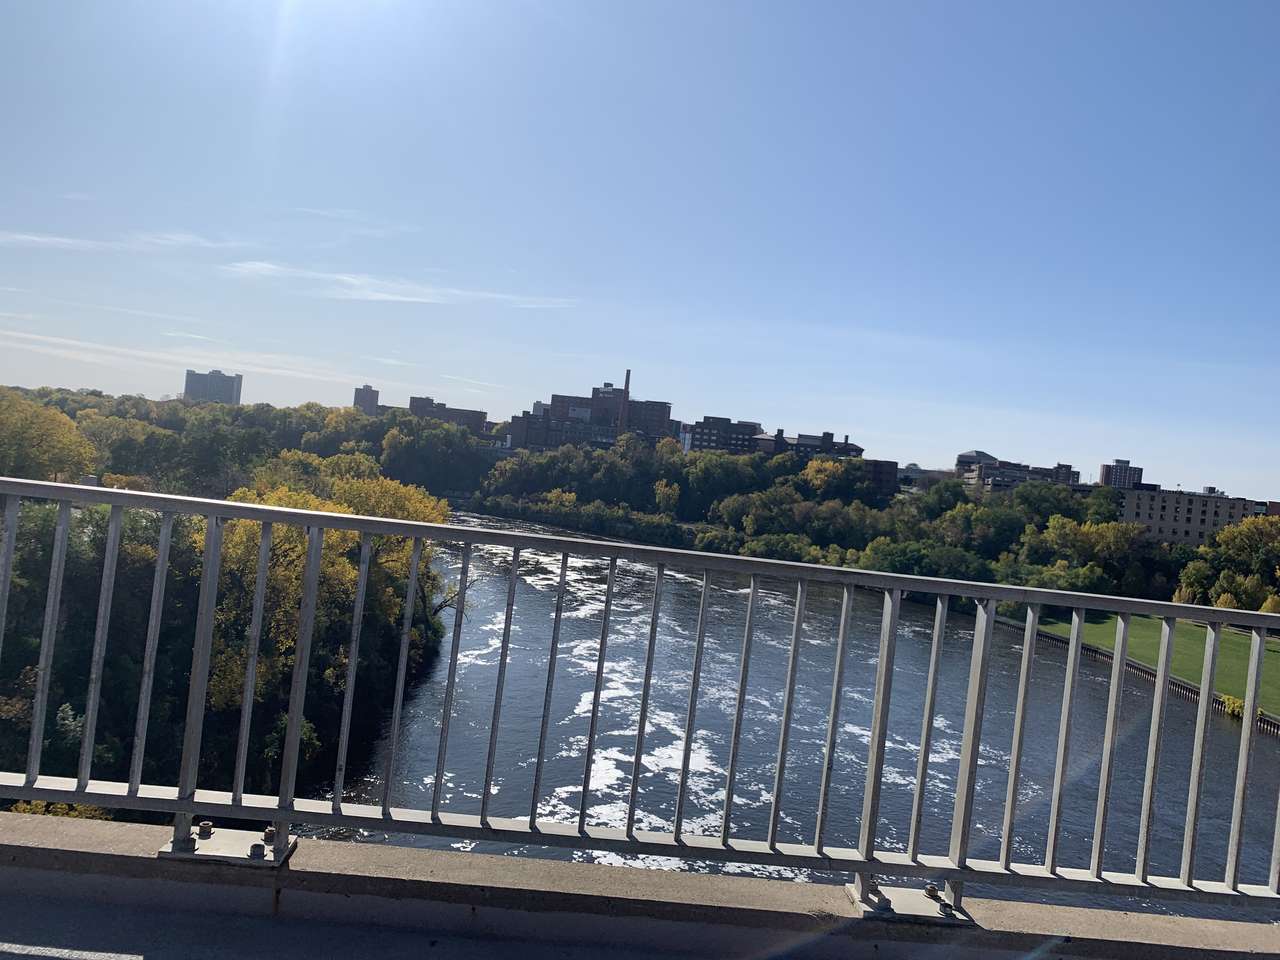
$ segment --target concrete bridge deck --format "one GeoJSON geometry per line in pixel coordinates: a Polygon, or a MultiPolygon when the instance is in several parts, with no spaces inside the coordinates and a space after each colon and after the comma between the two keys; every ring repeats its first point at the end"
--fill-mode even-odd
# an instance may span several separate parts
{"type": "Polygon", "coordinates": [[[963,929],[858,918],[842,887],[309,840],[303,840],[284,870],[157,859],[155,854],[171,833],[164,827],[0,813],[0,957],[60,957],[81,960],[187,957],[420,957],[625,958],[667,955],[734,957],[1121,957],[1125,958],[1277,956],[1280,949],[1280,916],[1273,910],[1251,910],[1237,922],[966,898],[975,926],[963,929]]]}

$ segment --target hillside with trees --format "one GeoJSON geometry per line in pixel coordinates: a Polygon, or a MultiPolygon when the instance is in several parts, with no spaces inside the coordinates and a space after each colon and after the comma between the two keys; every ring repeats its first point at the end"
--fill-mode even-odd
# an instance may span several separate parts
{"type": "Polygon", "coordinates": [[[1226,529],[1202,548],[1159,543],[1138,524],[1118,522],[1119,492],[1100,486],[1084,496],[1064,486],[1035,482],[983,497],[950,480],[889,498],[876,490],[862,461],[685,451],[671,438],[654,443],[626,434],[608,449],[568,446],[544,452],[522,451],[501,458],[463,428],[393,410],[372,418],[352,408],[197,405],[47,388],[33,391],[0,391],[0,474],[73,478],[96,471],[107,484],[221,498],[249,488],[262,493],[277,482],[292,489],[329,490],[319,471],[342,471],[366,480],[380,478],[453,497],[480,512],[547,523],[595,535],[677,547],[889,571],[1275,611],[1280,608],[1280,517],[1257,517],[1226,529]]]}

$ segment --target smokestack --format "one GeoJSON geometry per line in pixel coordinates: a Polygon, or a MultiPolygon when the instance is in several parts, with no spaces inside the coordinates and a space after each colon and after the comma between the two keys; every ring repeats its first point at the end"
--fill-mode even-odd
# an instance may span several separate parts
{"type": "Polygon", "coordinates": [[[618,421],[618,429],[619,433],[624,433],[627,429],[629,416],[630,388],[631,371],[628,367],[625,374],[622,401],[620,407],[618,421]]]}

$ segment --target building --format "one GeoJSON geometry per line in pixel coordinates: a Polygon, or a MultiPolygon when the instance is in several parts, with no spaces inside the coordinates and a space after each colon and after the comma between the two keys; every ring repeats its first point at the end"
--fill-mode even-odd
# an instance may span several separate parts
{"type": "Polygon", "coordinates": [[[1222,528],[1252,516],[1268,513],[1268,502],[1228,496],[1212,487],[1208,487],[1198,494],[1157,488],[1122,489],[1123,499],[1119,519],[1124,522],[1141,523],[1152,537],[1164,542],[1198,545],[1207,542],[1222,528]]]}
{"type": "Polygon", "coordinates": [[[918,464],[913,462],[899,468],[898,473],[898,482],[901,487],[912,489],[925,489],[940,481],[950,479],[955,476],[954,471],[949,469],[937,469],[923,468],[918,464]]]}
{"type": "Polygon", "coordinates": [[[983,451],[973,450],[957,455],[955,476],[971,489],[987,492],[1011,489],[1023,483],[1036,481],[1074,486],[1079,485],[1079,472],[1069,464],[1059,463],[1052,467],[1037,467],[1011,461],[1000,460],[983,451]]]}
{"type": "Polygon", "coordinates": [[[565,444],[611,445],[624,433],[638,434],[652,440],[679,436],[679,425],[671,419],[671,404],[663,401],[639,401],[630,396],[630,369],[621,389],[609,381],[592,389],[591,396],[553,394],[549,403],[535,402],[532,408],[511,419],[509,433],[512,448],[552,449],[565,444]]]}
{"type": "Polygon", "coordinates": [[[376,416],[380,413],[379,400],[379,391],[368,384],[355,388],[353,406],[369,416],[376,416]]]}
{"type": "MultiPolygon", "coordinates": [[[[411,396],[408,409],[412,415],[451,423],[467,428],[478,437],[484,435],[489,431],[486,411],[451,407],[432,398],[411,396]]],[[[379,403],[379,390],[366,384],[355,389],[353,406],[370,416],[377,416],[396,408],[379,403]]]]}
{"type": "Polygon", "coordinates": [[[895,496],[899,489],[899,466],[896,461],[884,460],[873,460],[863,458],[862,462],[867,472],[867,477],[875,495],[887,501],[895,496]]]}
{"type": "Polygon", "coordinates": [[[434,419],[454,424],[468,429],[477,436],[486,433],[487,411],[450,407],[429,397],[418,397],[410,396],[409,411],[416,416],[434,419]]]}
{"type": "Polygon", "coordinates": [[[727,418],[704,416],[700,421],[690,424],[682,424],[680,433],[681,443],[685,452],[704,450],[717,450],[737,454],[749,454],[755,452],[755,438],[763,431],[760,423],[745,421],[732,421],[727,418]]]}
{"type": "Polygon", "coordinates": [[[1119,489],[1129,489],[1140,488],[1142,484],[1143,467],[1132,466],[1128,460],[1115,459],[1112,464],[1104,464],[1100,465],[1099,483],[1104,486],[1113,487],[1119,489]]]}
{"type": "Polygon", "coordinates": [[[865,450],[861,446],[850,442],[847,433],[841,442],[835,441],[833,433],[828,431],[819,435],[799,434],[795,436],[786,436],[782,428],[778,428],[773,434],[759,433],[754,438],[756,451],[772,456],[784,453],[793,453],[803,460],[819,455],[835,458],[860,458],[865,450]]]}
{"type": "Polygon", "coordinates": [[[185,376],[184,399],[196,402],[212,402],[239,405],[241,398],[242,374],[229,375],[215,369],[203,374],[187,368],[185,376]]]}

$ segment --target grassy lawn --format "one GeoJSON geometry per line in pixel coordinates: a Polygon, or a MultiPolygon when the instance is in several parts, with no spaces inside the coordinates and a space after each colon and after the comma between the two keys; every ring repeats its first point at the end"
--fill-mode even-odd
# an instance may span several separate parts
{"type": "MultiPolygon", "coordinates": [[[[1244,699],[1251,634],[1228,628],[1222,632],[1215,678],[1216,692],[1244,699]]],[[[1199,685],[1201,676],[1206,629],[1204,625],[1179,621],[1175,631],[1172,655],[1172,675],[1199,685]]],[[[1135,615],[1131,618],[1129,637],[1129,658],[1154,667],[1157,659],[1161,627],[1161,619],[1135,615]]],[[[1262,679],[1259,700],[1262,709],[1273,714],[1280,714],[1280,640],[1271,634],[1265,641],[1262,679]]],[[[1116,617],[1100,612],[1089,612],[1084,627],[1083,642],[1110,651],[1115,647],[1116,617]]],[[[1067,637],[1070,631],[1070,620],[1058,620],[1046,616],[1040,621],[1043,630],[1067,637]]]]}

